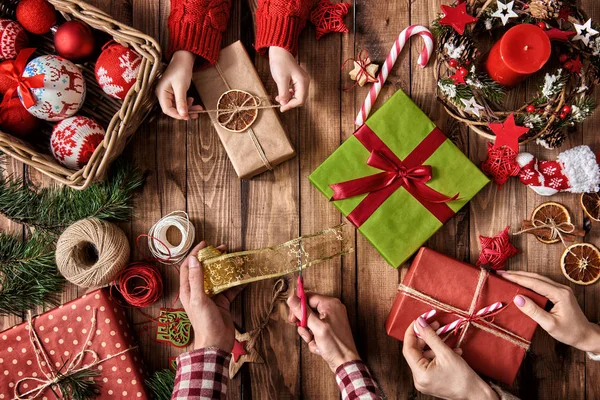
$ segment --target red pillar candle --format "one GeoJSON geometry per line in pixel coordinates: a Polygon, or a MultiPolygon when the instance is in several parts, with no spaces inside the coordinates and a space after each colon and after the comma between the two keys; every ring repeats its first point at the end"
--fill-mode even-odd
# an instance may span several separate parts
{"type": "Polygon", "coordinates": [[[530,24],[522,24],[514,27],[507,31],[504,35],[493,47],[488,56],[486,63],[486,68],[491,78],[502,85],[507,86],[513,86],[521,82],[528,76],[538,71],[545,65],[549,58],[551,53],[551,47],[549,38],[543,30],[536,25],[530,24]]]}

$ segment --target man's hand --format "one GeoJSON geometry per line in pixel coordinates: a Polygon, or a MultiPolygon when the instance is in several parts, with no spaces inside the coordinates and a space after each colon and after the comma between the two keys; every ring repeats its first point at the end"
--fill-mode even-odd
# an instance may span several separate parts
{"type": "Polygon", "coordinates": [[[281,105],[280,111],[284,112],[296,107],[299,107],[305,104],[308,94],[310,79],[304,69],[298,65],[297,61],[291,53],[283,48],[272,46],[269,49],[269,58],[271,74],[278,88],[278,95],[276,99],[281,105]]]}
{"type": "Polygon", "coordinates": [[[403,354],[412,371],[415,387],[422,393],[446,399],[460,400],[465,399],[499,399],[496,394],[469,366],[461,357],[462,349],[450,349],[434,331],[439,327],[439,323],[435,322],[431,326],[421,317],[416,321],[407,328],[404,338],[403,354]],[[422,338],[417,337],[414,331],[415,326],[422,338]],[[427,345],[430,350],[424,350],[427,345]]]}
{"type": "Polygon", "coordinates": [[[190,118],[189,110],[199,111],[203,108],[198,105],[192,105],[193,98],[186,98],[191,82],[193,68],[196,56],[192,53],[188,51],[181,50],[174,53],[172,59],[157,85],[155,92],[159,101],[163,113],[175,119],[186,120],[198,118],[198,114],[193,114],[190,118]]]}
{"type": "MultiPolygon", "coordinates": [[[[360,359],[354,341],[347,314],[346,308],[339,299],[312,293],[307,293],[308,306],[307,311],[307,328],[297,327],[298,333],[307,344],[311,353],[319,355],[326,361],[333,372],[341,365],[346,362],[360,359]]],[[[290,323],[296,323],[302,317],[300,300],[296,295],[292,295],[287,302],[290,309],[288,319],[290,323]]]]}
{"type": "MultiPolygon", "coordinates": [[[[243,287],[234,287],[211,298],[204,292],[204,275],[203,268],[196,257],[199,251],[207,246],[204,240],[194,248],[181,266],[180,275],[180,299],[193,327],[195,336],[194,349],[210,347],[216,347],[229,353],[233,349],[235,337],[235,330],[230,310],[231,303],[243,287]]],[[[226,247],[222,245],[217,248],[222,252],[226,251],[226,247]]]]}
{"type": "Polygon", "coordinates": [[[514,302],[522,312],[535,321],[554,338],[559,341],[583,351],[588,351],[600,355],[600,327],[588,321],[580,307],[571,288],[553,281],[546,277],[537,274],[521,271],[497,271],[505,279],[530,289],[549,299],[554,305],[550,312],[546,312],[526,296],[518,295],[514,298],[514,302]]]}

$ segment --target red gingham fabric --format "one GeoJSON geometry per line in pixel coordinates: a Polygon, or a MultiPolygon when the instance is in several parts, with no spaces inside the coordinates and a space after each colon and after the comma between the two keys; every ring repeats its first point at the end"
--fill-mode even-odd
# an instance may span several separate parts
{"type": "Polygon", "coordinates": [[[177,359],[177,370],[174,389],[171,400],[181,400],[196,399],[200,400],[217,399],[227,399],[227,386],[229,378],[229,366],[231,355],[220,349],[216,348],[204,348],[181,354],[177,359]]]}
{"type": "Polygon", "coordinates": [[[336,381],[341,392],[342,400],[365,399],[382,399],[385,398],[378,388],[370,373],[366,364],[361,360],[354,360],[340,365],[336,370],[336,381]]]}

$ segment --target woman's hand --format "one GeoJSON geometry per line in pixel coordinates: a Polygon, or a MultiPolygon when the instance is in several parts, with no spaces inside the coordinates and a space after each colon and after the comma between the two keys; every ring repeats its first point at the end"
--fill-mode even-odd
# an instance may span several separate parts
{"type": "Polygon", "coordinates": [[[439,328],[439,323],[435,322],[431,326],[420,316],[414,323],[421,337],[417,338],[412,323],[408,328],[404,337],[403,354],[412,371],[415,388],[425,394],[447,399],[498,399],[497,395],[469,366],[461,357],[462,349],[450,349],[435,333],[435,329],[439,328]],[[431,350],[425,350],[426,344],[431,350]]]}
{"type": "Polygon", "coordinates": [[[522,312],[534,320],[555,339],[580,350],[600,354],[600,327],[588,321],[577,301],[571,288],[553,281],[546,277],[537,274],[520,271],[498,271],[503,278],[539,293],[554,303],[554,307],[548,312],[541,308],[530,299],[522,295],[518,295],[514,298],[514,302],[522,312]]]}
{"type": "MultiPolygon", "coordinates": [[[[312,293],[307,293],[307,300],[308,304],[307,311],[307,328],[297,327],[298,333],[307,344],[311,353],[321,356],[328,364],[334,373],[338,367],[346,362],[360,359],[354,341],[347,314],[346,308],[339,299],[312,293]]],[[[290,323],[296,323],[302,317],[300,300],[296,295],[292,295],[287,302],[290,309],[288,319],[290,323]]]]}
{"type": "Polygon", "coordinates": [[[307,98],[310,81],[309,77],[302,67],[299,66],[294,56],[287,50],[281,47],[271,46],[269,49],[269,58],[271,74],[278,87],[278,95],[276,99],[281,105],[280,111],[284,112],[296,107],[303,106],[307,98]]]}
{"type": "MultiPolygon", "coordinates": [[[[174,52],[171,61],[157,85],[155,92],[159,101],[163,113],[175,119],[186,120],[190,120],[189,110],[203,110],[200,105],[192,106],[193,98],[186,98],[191,82],[193,68],[196,56],[192,53],[184,50],[174,52]]],[[[190,117],[193,119],[197,118],[199,114],[194,114],[190,117]]]]}
{"type": "MultiPolygon", "coordinates": [[[[194,248],[182,265],[180,271],[180,299],[194,329],[194,349],[210,347],[216,347],[227,352],[231,352],[234,346],[235,330],[230,310],[231,303],[243,287],[235,287],[209,298],[204,289],[204,275],[203,268],[196,257],[199,251],[207,246],[203,241],[194,248]]],[[[227,249],[222,245],[216,248],[223,252],[227,249]]]]}

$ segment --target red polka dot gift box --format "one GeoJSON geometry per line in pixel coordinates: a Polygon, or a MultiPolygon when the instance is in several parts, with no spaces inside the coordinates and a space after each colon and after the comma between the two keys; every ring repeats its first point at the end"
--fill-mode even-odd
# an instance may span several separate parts
{"type": "Polygon", "coordinates": [[[56,397],[53,392],[60,393],[60,385],[52,385],[64,377],[76,378],[86,372],[85,379],[94,379],[98,398],[141,399],[150,399],[144,387],[144,371],[139,353],[133,341],[131,328],[124,311],[109,295],[105,289],[99,289],[56,308],[14,327],[0,333],[0,398],[8,399],[19,398],[52,399],[56,397]]]}

